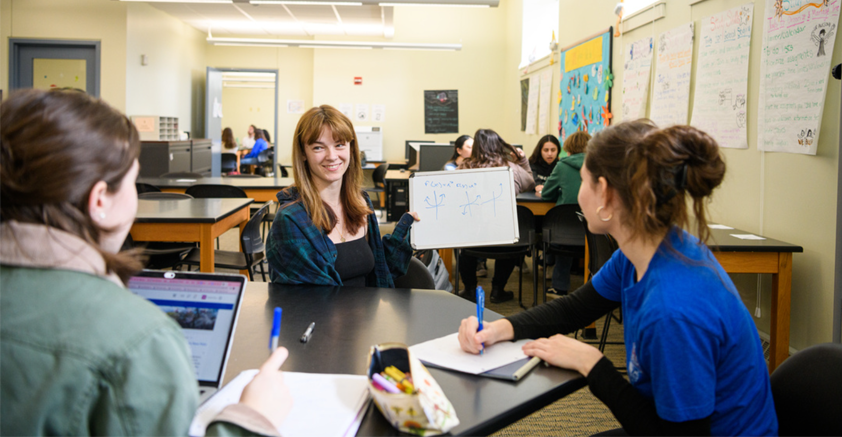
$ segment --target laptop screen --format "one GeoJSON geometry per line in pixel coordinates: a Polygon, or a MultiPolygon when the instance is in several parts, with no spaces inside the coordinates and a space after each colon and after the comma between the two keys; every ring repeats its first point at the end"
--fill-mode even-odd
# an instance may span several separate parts
{"type": "Polygon", "coordinates": [[[245,277],[237,275],[195,274],[182,272],[144,271],[130,279],[129,288],[132,292],[149,300],[155,304],[181,326],[191,350],[194,370],[200,382],[217,384],[222,378],[246,281],[245,277]]]}

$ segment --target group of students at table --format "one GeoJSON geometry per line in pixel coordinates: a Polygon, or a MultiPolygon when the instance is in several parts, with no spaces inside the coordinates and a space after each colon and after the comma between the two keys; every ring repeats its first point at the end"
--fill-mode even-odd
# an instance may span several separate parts
{"type": "MultiPolygon", "coordinates": [[[[0,192],[0,409],[1,434],[102,434],[185,435],[197,405],[196,383],[188,348],[179,327],[155,306],[127,291],[124,283],[142,265],[134,253],[119,253],[136,213],[139,142],[137,130],[125,116],[102,101],[79,92],[26,90],[13,93],[0,105],[2,185],[0,192]]],[[[729,278],[704,243],[707,232],[704,204],[726,174],[716,141],[702,131],[684,125],[661,129],[644,120],[619,123],[598,133],[587,143],[577,198],[592,232],[613,235],[621,248],[589,282],[575,292],[516,315],[486,324],[480,333],[474,316],[463,320],[458,328],[462,350],[472,354],[501,341],[533,337],[523,351],[552,365],[579,371],[586,378],[592,392],[609,407],[622,426],[613,434],[775,435],[778,428],[767,371],[757,330],[729,278]],[[565,335],[622,306],[628,382],[598,350],[565,335]],[[687,232],[689,201],[701,240],[687,232]]],[[[295,184],[277,194],[281,204],[268,240],[268,256],[274,283],[393,287],[395,278],[405,273],[411,254],[407,231],[419,217],[412,212],[402,217],[392,234],[381,237],[372,206],[361,187],[359,152],[351,121],[326,104],[306,111],[297,125],[292,142],[295,184]]],[[[208,434],[276,434],[293,403],[280,369],[289,351],[279,347],[245,389],[239,403],[226,408],[209,427],[208,434]]],[[[525,159],[490,130],[477,132],[471,154],[461,162],[463,168],[512,164],[526,172],[525,159]]]]}
{"type": "Polygon", "coordinates": [[[259,165],[258,158],[261,152],[268,149],[271,141],[269,132],[264,129],[257,128],[253,125],[249,125],[247,135],[242,141],[242,147],[238,146],[237,142],[234,136],[233,131],[230,127],[224,128],[221,135],[223,153],[230,153],[236,155],[237,168],[239,173],[240,165],[259,165]]]}

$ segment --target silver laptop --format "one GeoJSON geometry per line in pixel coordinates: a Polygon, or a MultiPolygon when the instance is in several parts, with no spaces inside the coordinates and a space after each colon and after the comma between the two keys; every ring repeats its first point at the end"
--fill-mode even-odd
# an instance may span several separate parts
{"type": "Polygon", "coordinates": [[[129,290],[153,302],[180,325],[190,347],[193,363],[199,386],[200,404],[220,388],[226,367],[247,281],[246,276],[234,274],[218,274],[144,270],[129,280],[129,290]]]}

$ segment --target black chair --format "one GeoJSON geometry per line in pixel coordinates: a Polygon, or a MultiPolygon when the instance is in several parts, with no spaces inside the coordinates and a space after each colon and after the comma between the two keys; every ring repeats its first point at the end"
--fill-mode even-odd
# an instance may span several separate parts
{"type": "Polygon", "coordinates": [[[248,198],[248,196],[244,190],[238,187],[230,185],[214,184],[198,184],[188,187],[184,192],[196,198],[248,198]]]}
{"type": "Polygon", "coordinates": [[[161,192],[160,188],[150,184],[140,182],[136,182],[135,185],[136,185],[136,189],[138,194],[152,192],[161,192]]]}
{"type": "MultiPolygon", "coordinates": [[[[534,227],[534,215],[530,209],[517,204],[517,214],[519,234],[519,240],[511,245],[479,247],[460,249],[454,249],[456,261],[455,290],[459,289],[459,255],[466,255],[478,258],[488,258],[497,260],[504,259],[518,259],[518,265],[522,265],[524,257],[530,256],[532,260],[533,294],[537,301],[537,257],[535,252],[536,240],[534,227]]],[[[518,304],[525,309],[522,300],[522,288],[523,268],[520,268],[519,273],[518,304]]]]}
{"type": "Polygon", "coordinates": [[[258,179],[263,178],[263,176],[254,174],[230,174],[225,176],[227,178],[250,178],[254,179],[254,178],[258,179]]]}
{"type": "Polygon", "coordinates": [[[205,176],[199,173],[189,172],[172,172],[170,173],[165,173],[160,175],[159,178],[178,179],[200,179],[205,176]]]}
{"type": "MultiPolygon", "coordinates": [[[[581,210],[577,204],[568,204],[566,205],[557,205],[549,210],[544,217],[542,235],[543,267],[545,272],[547,267],[546,262],[547,254],[551,254],[576,258],[584,258],[585,248],[585,235],[576,213],[581,210]]],[[[545,275],[542,278],[543,303],[547,301],[547,285],[545,275]]],[[[533,305],[537,304],[537,295],[533,305]]]]}
{"type": "Polygon", "coordinates": [[[375,187],[369,187],[365,188],[365,191],[371,193],[377,193],[377,194],[381,209],[385,208],[385,175],[389,167],[389,163],[384,163],[377,166],[372,175],[372,179],[375,187]]]}
{"type": "MultiPolygon", "coordinates": [[[[269,201],[255,214],[248,221],[241,234],[240,239],[242,252],[238,252],[215,250],[215,268],[239,270],[248,270],[249,279],[253,281],[255,266],[259,265],[263,281],[266,281],[266,270],[262,262],[266,257],[264,251],[265,245],[260,232],[260,225],[269,209],[274,202],[269,201]]],[[[190,251],[181,263],[190,266],[200,266],[200,250],[197,248],[190,251]]]]}
{"type": "Polygon", "coordinates": [[[139,199],[148,200],[177,200],[192,199],[193,196],[183,193],[165,192],[146,192],[137,194],[139,199]]]}
{"type": "Polygon", "coordinates": [[[279,172],[280,176],[284,178],[286,178],[290,177],[289,173],[285,166],[282,164],[278,164],[279,172]]]}
{"type": "MultiPolygon", "coordinates": [[[[588,262],[589,277],[585,280],[591,280],[596,273],[611,257],[615,251],[619,249],[617,242],[609,234],[594,234],[589,231],[586,219],[582,213],[577,211],[576,214],[583,227],[585,234],[589,251],[588,262]]],[[[620,307],[616,310],[620,312],[620,316],[615,315],[613,310],[606,315],[602,333],[600,339],[597,344],[600,351],[604,352],[606,344],[612,344],[616,345],[625,344],[621,341],[613,342],[607,342],[608,333],[612,319],[616,320],[618,323],[622,323],[622,311],[620,307]]]]}
{"type": "Polygon", "coordinates": [[[237,155],[234,153],[221,153],[221,173],[225,174],[238,171],[237,166],[237,155]]]}
{"type": "Polygon", "coordinates": [[[267,176],[271,171],[273,167],[274,163],[274,146],[272,146],[263,151],[258,154],[257,161],[256,173],[263,176],[267,176]]]}
{"type": "Polygon", "coordinates": [[[771,386],[779,428],[779,436],[842,436],[842,420],[839,413],[842,405],[842,344],[834,343],[826,343],[809,347],[793,355],[783,362],[770,376],[771,386]]]}
{"type": "Polygon", "coordinates": [[[411,257],[409,266],[405,275],[398,277],[395,281],[395,288],[422,289],[436,289],[435,280],[425,264],[415,256],[411,257]]]}
{"type": "Polygon", "coordinates": [[[180,263],[185,255],[191,250],[197,247],[195,243],[163,242],[151,242],[135,243],[130,233],[123,244],[122,250],[139,249],[144,261],[144,268],[158,270],[172,268],[180,263]]]}

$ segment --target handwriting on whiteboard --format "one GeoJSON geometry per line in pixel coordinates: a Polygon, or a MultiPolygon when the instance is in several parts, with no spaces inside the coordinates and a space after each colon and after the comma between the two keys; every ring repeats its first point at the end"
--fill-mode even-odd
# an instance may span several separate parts
{"type": "Polygon", "coordinates": [[[481,189],[479,194],[474,190],[470,193],[468,189],[477,188],[478,183],[463,183],[451,181],[425,181],[423,186],[441,189],[441,191],[434,189],[432,194],[426,195],[424,199],[425,209],[434,210],[436,220],[438,220],[440,208],[457,208],[460,215],[473,217],[477,208],[488,207],[495,218],[497,214],[497,205],[504,192],[503,184],[486,190],[481,189]],[[447,189],[451,189],[449,197],[447,189]]]}

